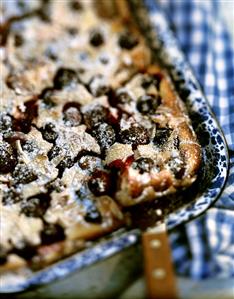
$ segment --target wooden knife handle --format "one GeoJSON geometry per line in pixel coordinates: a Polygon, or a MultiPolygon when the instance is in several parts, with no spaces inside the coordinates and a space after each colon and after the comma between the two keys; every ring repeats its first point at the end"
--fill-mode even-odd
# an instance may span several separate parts
{"type": "Polygon", "coordinates": [[[147,298],[152,299],[178,299],[176,285],[176,281],[172,262],[170,246],[169,243],[166,229],[162,227],[157,230],[148,231],[143,233],[143,245],[144,263],[146,283],[148,294],[147,298]]]}

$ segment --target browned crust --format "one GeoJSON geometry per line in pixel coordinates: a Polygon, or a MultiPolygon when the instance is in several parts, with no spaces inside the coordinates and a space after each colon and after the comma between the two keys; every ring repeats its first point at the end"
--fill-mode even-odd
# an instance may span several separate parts
{"type": "Polygon", "coordinates": [[[62,258],[64,258],[74,253],[87,247],[87,241],[91,241],[98,238],[106,235],[117,229],[124,224],[118,221],[114,221],[113,225],[106,227],[102,227],[98,225],[93,224],[88,227],[80,226],[77,224],[76,226],[72,227],[70,232],[71,238],[66,240],[63,242],[56,243],[46,246],[46,245],[38,247],[38,254],[32,262],[34,268],[41,268],[46,266],[62,258]]]}
{"type": "Polygon", "coordinates": [[[201,149],[200,145],[196,144],[181,144],[180,147],[182,153],[187,163],[188,168],[187,176],[191,177],[195,176],[200,166],[201,162],[201,149]]]}
{"type": "Polygon", "coordinates": [[[191,176],[195,175],[200,165],[201,161],[201,148],[197,140],[196,134],[193,130],[190,119],[189,118],[185,106],[182,101],[178,96],[172,86],[172,84],[168,79],[164,78],[160,85],[160,93],[162,97],[164,105],[170,108],[174,118],[183,116],[184,120],[178,123],[176,127],[178,131],[178,136],[180,140],[180,149],[184,156],[189,167],[187,175],[191,176]]]}
{"type": "Polygon", "coordinates": [[[117,200],[124,206],[134,205],[137,203],[147,201],[173,193],[175,193],[178,189],[186,187],[192,184],[196,179],[196,175],[201,163],[201,149],[194,132],[184,104],[177,94],[170,80],[162,70],[158,66],[150,65],[147,69],[146,73],[153,75],[158,75],[162,78],[159,89],[162,100],[163,109],[168,113],[167,120],[171,127],[176,131],[180,142],[179,149],[186,165],[186,170],[183,179],[175,179],[173,175],[169,171],[163,170],[158,173],[153,175],[146,183],[143,182],[143,178],[139,175],[135,176],[130,174],[128,170],[125,171],[122,176],[120,189],[123,190],[117,194],[117,200]]]}
{"type": "Polygon", "coordinates": [[[48,245],[39,246],[37,250],[37,254],[32,260],[29,265],[22,259],[16,255],[16,258],[8,260],[5,264],[0,266],[0,273],[11,271],[15,271],[23,267],[29,266],[35,269],[39,269],[51,264],[52,263],[72,254],[87,247],[86,241],[91,241],[95,239],[106,235],[119,228],[123,226],[123,221],[114,220],[111,226],[101,227],[103,226],[93,224],[86,227],[77,224],[70,229],[70,238],[64,241],[55,243],[48,245]]]}
{"type": "MultiPolygon", "coordinates": [[[[100,200],[96,202],[99,210],[103,218],[103,223],[101,224],[84,223],[75,225],[66,230],[67,237],[64,241],[58,242],[48,245],[42,245],[37,248],[37,253],[30,263],[30,267],[37,269],[42,268],[48,265],[77,251],[84,249],[87,245],[87,241],[91,241],[100,237],[104,236],[113,231],[121,227],[125,224],[125,220],[121,211],[113,200],[108,197],[103,196],[100,200]]],[[[10,271],[14,271],[20,268],[27,266],[25,260],[19,257],[15,253],[4,265],[0,266],[0,272],[10,271]]]]}
{"type": "Polygon", "coordinates": [[[162,99],[162,101],[163,105],[164,105],[170,109],[173,116],[183,116],[183,112],[181,110],[179,106],[178,99],[171,86],[166,78],[163,78],[160,84],[160,92],[162,99]]]}

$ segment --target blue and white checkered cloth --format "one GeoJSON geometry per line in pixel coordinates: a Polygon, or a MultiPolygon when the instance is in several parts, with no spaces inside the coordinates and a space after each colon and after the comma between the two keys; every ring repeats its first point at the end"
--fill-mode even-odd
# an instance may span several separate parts
{"type": "Polygon", "coordinates": [[[204,215],[185,225],[181,225],[175,232],[171,233],[170,237],[173,250],[173,256],[176,270],[179,275],[188,276],[197,279],[212,277],[230,277],[234,276],[234,61],[233,40],[231,40],[224,23],[220,16],[219,1],[203,0],[205,1],[189,0],[161,0],[160,4],[167,15],[172,28],[177,36],[179,43],[192,67],[224,132],[228,145],[230,157],[230,170],[228,180],[219,200],[204,215]]]}

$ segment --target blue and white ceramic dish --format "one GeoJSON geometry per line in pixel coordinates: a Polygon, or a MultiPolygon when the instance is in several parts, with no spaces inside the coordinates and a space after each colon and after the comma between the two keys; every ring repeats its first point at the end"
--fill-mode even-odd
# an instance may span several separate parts
{"type": "MultiPolygon", "coordinates": [[[[181,97],[185,102],[203,151],[203,163],[195,186],[196,194],[177,209],[168,214],[166,221],[169,230],[184,222],[190,220],[204,212],[217,198],[224,186],[228,170],[228,156],[225,139],[218,124],[211,111],[206,99],[202,93],[198,83],[178,46],[175,38],[170,30],[165,17],[155,2],[156,1],[145,0],[142,2],[138,0],[129,0],[129,5],[134,6],[134,16],[141,29],[144,33],[149,42],[153,52],[156,56],[168,70],[181,97]]],[[[123,230],[114,234],[107,239],[84,251],[76,254],[30,276],[26,279],[11,283],[6,284],[2,282],[0,290],[3,293],[7,293],[20,292],[33,287],[37,287],[48,284],[60,279],[57,283],[57,289],[62,277],[65,281],[68,275],[75,277],[79,270],[98,261],[101,261],[137,243],[139,239],[140,234],[139,230],[127,231],[123,230]]]]}

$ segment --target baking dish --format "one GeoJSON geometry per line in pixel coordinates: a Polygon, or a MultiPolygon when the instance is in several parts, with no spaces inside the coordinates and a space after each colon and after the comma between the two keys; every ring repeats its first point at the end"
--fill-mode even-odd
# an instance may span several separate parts
{"type": "MultiPolygon", "coordinates": [[[[166,221],[169,230],[184,222],[196,217],[206,210],[216,199],[221,190],[224,185],[228,169],[228,158],[225,140],[215,118],[211,112],[208,104],[200,89],[196,80],[176,42],[164,16],[160,11],[158,6],[151,1],[140,2],[132,0],[128,2],[132,9],[133,15],[149,42],[153,52],[157,58],[170,73],[179,94],[186,104],[188,110],[203,151],[203,163],[199,175],[199,179],[188,193],[186,198],[179,198],[170,205],[167,204],[166,210],[167,214],[166,221]],[[150,12],[147,16],[147,11],[150,12]]],[[[20,278],[11,283],[10,280],[1,282],[1,291],[6,293],[22,291],[28,288],[43,285],[72,273],[75,275],[76,271],[89,265],[95,262],[100,261],[136,243],[140,234],[138,230],[128,231],[121,230],[108,238],[101,240],[90,248],[76,254],[41,271],[34,273],[27,278],[22,280],[20,278]]]]}

